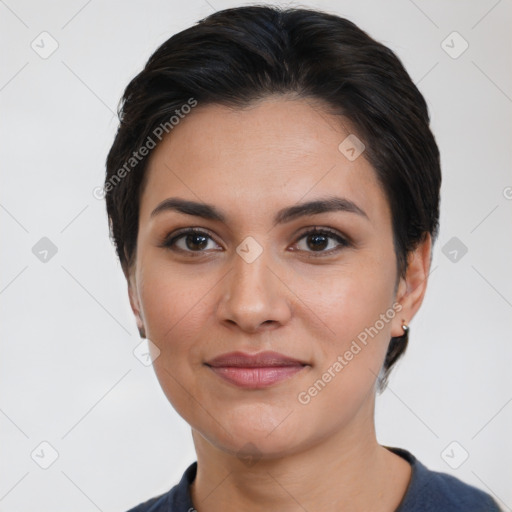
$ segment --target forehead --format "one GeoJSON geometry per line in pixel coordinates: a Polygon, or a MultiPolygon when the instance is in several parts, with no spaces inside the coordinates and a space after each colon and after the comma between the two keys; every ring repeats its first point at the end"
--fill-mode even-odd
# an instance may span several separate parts
{"type": "Polygon", "coordinates": [[[242,209],[244,216],[271,215],[280,207],[326,195],[344,196],[357,204],[371,217],[389,216],[389,208],[373,169],[364,157],[364,153],[353,161],[338,147],[352,134],[348,123],[339,116],[330,115],[319,104],[312,101],[274,97],[252,104],[249,108],[233,109],[219,105],[200,105],[178,123],[154,150],[148,163],[145,183],[140,206],[140,220],[148,219],[153,208],[166,197],[176,196],[217,205],[224,211],[236,208],[238,217],[242,209]]]}

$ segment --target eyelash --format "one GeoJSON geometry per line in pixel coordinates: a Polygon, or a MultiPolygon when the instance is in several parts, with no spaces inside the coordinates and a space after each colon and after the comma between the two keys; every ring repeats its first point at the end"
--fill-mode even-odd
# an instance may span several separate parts
{"type": "MultiPolygon", "coordinates": [[[[301,240],[311,235],[325,235],[329,238],[334,239],[339,243],[339,246],[333,249],[326,251],[306,251],[309,257],[315,258],[336,253],[344,247],[348,247],[352,245],[348,240],[335,231],[328,228],[318,228],[316,227],[300,234],[295,243],[296,244],[301,240]]],[[[196,257],[200,256],[205,252],[204,250],[196,251],[185,250],[174,247],[175,243],[182,238],[188,235],[203,235],[211,240],[216,241],[206,232],[197,228],[189,228],[176,234],[168,235],[159,246],[160,247],[178,252],[185,253],[191,257],[196,257]]]]}

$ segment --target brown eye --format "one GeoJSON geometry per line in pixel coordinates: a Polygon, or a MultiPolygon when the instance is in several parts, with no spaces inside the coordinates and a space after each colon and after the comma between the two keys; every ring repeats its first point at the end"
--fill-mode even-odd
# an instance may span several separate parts
{"type": "Polygon", "coordinates": [[[299,250],[312,253],[321,253],[318,255],[330,254],[339,250],[342,248],[350,245],[348,241],[336,232],[324,229],[314,229],[302,234],[297,243],[299,250]],[[301,247],[301,241],[305,241],[304,242],[301,247]]]}
{"type": "Polygon", "coordinates": [[[188,234],[184,235],[184,239],[186,248],[194,251],[197,250],[201,250],[206,248],[208,244],[207,239],[209,238],[201,234],[192,233],[194,234],[188,234]]]}
{"type": "Polygon", "coordinates": [[[202,231],[194,229],[190,229],[166,238],[160,247],[163,247],[180,252],[189,253],[203,253],[209,248],[215,250],[219,247],[209,235],[202,231]],[[215,245],[212,247],[208,247],[211,241],[215,245]]]}
{"type": "Polygon", "coordinates": [[[314,233],[316,234],[307,235],[306,239],[308,248],[314,251],[321,250],[325,249],[328,246],[330,237],[323,234],[314,233]]]}

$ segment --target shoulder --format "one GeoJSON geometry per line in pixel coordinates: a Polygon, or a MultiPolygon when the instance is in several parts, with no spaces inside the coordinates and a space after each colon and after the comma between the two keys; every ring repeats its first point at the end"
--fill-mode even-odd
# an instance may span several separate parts
{"type": "Polygon", "coordinates": [[[406,493],[396,512],[500,512],[500,509],[495,501],[490,495],[479,489],[463,482],[455,477],[445,473],[430,470],[405,449],[387,448],[407,460],[412,465],[412,476],[406,493]]]}
{"type": "Polygon", "coordinates": [[[128,512],[190,512],[194,510],[191,499],[189,488],[196,475],[197,467],[196,461],[187,468],[178,484],[171,488],[168,492],[152,498],[127,511],[128,512]]]}
{"type": "Polygon", "coordinates": [[[142,503],[126,512],[162,512],[167,510],[167,504],[169,499],[169,495],[171,491],[150,499],[142,503]]]}

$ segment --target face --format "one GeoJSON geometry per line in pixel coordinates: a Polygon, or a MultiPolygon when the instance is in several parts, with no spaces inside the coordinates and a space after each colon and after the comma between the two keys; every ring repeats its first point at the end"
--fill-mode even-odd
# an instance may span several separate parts
{"type": "Polygon", "coordinates": [[[267,99],[241,111],[216,105],[198,106],[160,143],[151,156],[141,200],[136,259],[129,277],[130,300],[138,322],[160,353],[153,364],[164,393],[180,415],[211,445],[227,453],[235,453],[251,442],[263,457],[281,456],[314,445],[327,437],[368,427],[372,412],[376,381],[391,336],[402,336],[402,320],[410,320],[409,311],[400,302],[402,286],[398,288],[390,208],[375,173],[363,154],[354,160],[352,153],[338,148],[351,132],[339,117],[331,116],[310,101],[279,98],[267,99]],[[213,359],[235,352],[252,355],[271,351],[276,353],[263,362],[236,358],[213,363],[213,359]],[[194,202],[209,208],[172,203],[168,199],[194,202]],[[327,205],[304,205],[331,200],[327,205]]]}

